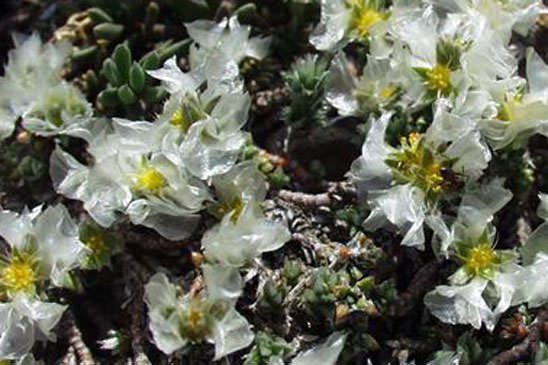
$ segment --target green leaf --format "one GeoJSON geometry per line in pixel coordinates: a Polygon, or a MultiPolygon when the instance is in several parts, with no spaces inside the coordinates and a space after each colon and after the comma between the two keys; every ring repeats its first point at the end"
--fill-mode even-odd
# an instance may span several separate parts
{"type": "Polygon", "coordinates": [[[129,78],[129,74],[132,62],[132,58],[131,51],[126,42],[117,46],[114,51],[112,58],[116,64],[123,81],[128,81],[129,78]]]}
{"type": "Polygon", "coordinates": [[[133,90],[137,93],[139,93],[144,89],[145,83],[146,75],[142,67],[138,63],[134,62],[131,68],[129,78],[129,84],[133,90]]]}
{"type": "Polygon", "coordinates": [[[88,47],[74,51],[73,51],[71,55],[72,59],[77,61],[86,59],[92,56],[97,52],[98,48],[95,44],[92,46],[88,47]]]}
{"type": "Polygon", "coordinates": [[[117,87],[122,85],[123,83],[120,73],[116,64],[112,59],[108,58],[103,62],[102,72],[107,79],[111,85],[117,87]]]}
{"type": "Polygon", "coordinates": [[[132,90],[128,85],[123,85],[117,90],[118,97],[123,104],[128,105],[134,104],[137,100],[137,98],[135,94],[132,90]]]}
{"type": "Polygon", "coordinates": [[[153,70],[159,67],[160,65],[160,59],[159,54],[157,50],[155,50],[150,52],[143,56],[139,62],[141,66],[142,66],[144,70],[153,70]]]}
{"type": "Polygon", "coordinates": [[[88,15],[94,24],[105,23],[111,23],[113,22],[113,18],[104,11],[102,9],[95,7],[91,8],[90,8],[86,11],[88,15]]]}
{"type": "Polygon", "coordinates": [[[182,54],[187,52],[189,47],[193,40],[189,39],[185,39],[185,40],[180,41],[173,44],[161,50],[160,51],[159,57],[161,62],[165,61],[166,60],[174,55],[177,55],[182,54]]]}
{"type": "Polygon", "coordinates": [[[119,24],[109,23],[102,23],[97,25],[93,29],[93,33],[96,38],[100,39],[115,40],[120,37],[124,30],[124,26],[119,24]]]}
{"type": "Polygon", "coordinates": [[[99,93],[99,94],[97,98],[100,103],[107,107],[114,107],[118,105],[119,104],[119,100],[117,90],[116,88],[108,88],[99,93]]]}

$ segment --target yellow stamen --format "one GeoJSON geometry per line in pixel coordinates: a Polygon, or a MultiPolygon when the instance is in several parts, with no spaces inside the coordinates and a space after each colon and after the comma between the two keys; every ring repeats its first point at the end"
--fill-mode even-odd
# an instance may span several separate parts
{"type": "Polygon", "coordinates": [[[401,146],[399,151],[393,154],[388,160],[393,168],[397,171],[399,177],[405,181],[412,183],[426,192],[431,192],[438,193],[443,191],[445,187],[442,171],[443,164],[439,157],[427,146],[422,141],[422,134],[412,132],[407,138],[402,137],[400,141],[401,146]]]}
{"type": "Polygon", "coordinates": [[[38,280],[35,270],[33,259],[29,254],[24,256],[16,256],[12,258],[10,263],[1,270],[0,281],[1,286],[5,287],[8,292],[31,292],[35,289],[35,284],[38,280]]]}
{"type": "Polygon", "coordinates": [[[385,99],[388,99],[392,97],[397,91],[397,87],[394,86],[390,84],[389,84],[383,88],[380,93],[380,96],[385,99]]]}
{"type": "Polygon", "coordinates": [[[172,116],[172,117],[169,123],[175,127],[179,128],[182,132],[186,133],[190,127],[192,123],[192,122],[188,120],[184,114],[182,109],[180,107],[172,116]]]}
{"type": "Polygon", "coordinates": [[[504,102],[503,102],[499,110],[497,115],[497,119],[504,121],[510,121],[515,119],[515,108],[520,102],[516,99],[518,98],[513,98],[509,100],[504,102]]]}
{"type": "Polygon", "coordinates": [[[165,177],[156,169],[152,167],[146,167],[141,170],[138,176],[134,188],[137,190],[147,193],[158,194],[163,187],[167,185],[167,181],[165,177]]]}
{"type": "Polygon", "coordinates": [[[88,248],[92,251],[92,256],[96,256],[94,257],[101,256],[106,250],[106,246],[104,241],[103,238],[98,235],[97,235],[90,237],[85,243],[88,248]]]}
{"type": "Polygon", "coordinates": [[[357,11],[355,16],[353,25],[356,30],[361,37],[367,37],[372,27],[380,22],[384,19],[383,14],[371,8],[367,7],[362,7],[357,11]]]}
{"type": "Polygon", "coordinates": [[[491,269],[495,263],[497,257],[495,252],[493,248],[490,244],[486,243],[482,243],[472,248],[465,259],[464,262],[465,269],[467,270],[470,275],[477,276],[491,269]]]}
{"type": "Polygon", "coordinates": [[[427,79],[428,87],[432,90],[444,94],[448,94],[451,88],[451,70],[446,65],[436,64],[431,70],[427,71],[426,75],[427,79]]]}
{"type": "Polygon", "coordinates": [[[189,310],[189,320],[192,328],[198,328],[203,317],[201,312],[200,311],[193,308],[189,310]]]}
{"type": "Polygon", "coordinates": [[[236,195],[232,200],[228,201],[216,208],[216,213],[218,216],[222,216],[230,212],[230,221],[234,224],[236,224],[244,208],[244,203],[240,197],[236,195]]]}

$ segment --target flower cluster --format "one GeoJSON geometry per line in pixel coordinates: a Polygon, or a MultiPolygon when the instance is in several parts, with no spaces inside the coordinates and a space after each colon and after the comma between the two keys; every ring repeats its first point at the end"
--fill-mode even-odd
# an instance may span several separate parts
{"type": "MultiPolygon", "coordinates": [[[[178,305],[174,287],[162,275],[153,277],[147,287],[146,296],[151,318],[150,326],[155,342],[162,351],[170,353],[190,343],[205,340],[217,343],[216,358],[221,357],[248,345],[254,337],[245,319],[234,310],[234,303],[241,290],[237,288],[226,303],[216,293],[226,290],[213,282],[221,279],[227,274],[220,268],[249,265],[263,252],[275,250],[289,240],[289,232],[283,223],[271,221],[265,217],[260,204],[266,197],[267,186],[265,178],[253,162],[237,162],[246,141],[242,127],[247,121],[250,100],[239,77],[238,63],[245,57],[264,57],[269,40],[249,37],[250,29],[239,24],[235,17],[220,23],[201,21],[187,24],[187,31],[194,41],[190,51],[191,70],[185,74],[178,66],[175,58],[169,59],[161,69],[149,72],[150,76],[161,80],[170,95],[160,115],[152,122],[115,119],[110,123],[97,119],[91,128],[88,151],[93,158],[92,166],[82,164],[59,147],[52,155],[50,169],[52,180],[58,192],[68,197],[83,201],[85,209],[98,224],[108,228],[126,214],[132,223],[152,228],[167,239],[178,240],[189,238],[199,222],[202,212],[207,212],[220,220],[201,239],[207,261],[219,266],[204,267],[204,278],[207,284],[207,294],[187,294],[178,305]],[[158,301],[157,290],[169,292],[169,301],[158,301]],[[242,53],[234,53],[229,50],[237,44],[242,53]],[[238,337],[231,342],[232,335],[238,337]]],[[[239,277],[237,273],[224,277],[227,285],[238,286],[239,277]]]]}
{"type": "Polygon", "coordinates": [[[435,233],[432,248],[439,258],[460,262],[461,268],[450,277],[451,286],[439,286],[425,297],[425,304],[435,316],[448,324],[467,323],[479,328],[483,322],[490,331],[494,328],[497,318],[511,306],[521,303],[537,306],[543,302],[543,295],[535,290],[523,291],[524,284],[533,287],[544,280],[540,266],[544,256],[538,240],[523,246],[527,255],[495,249],[495,231],[491,224],[492,216],[511,199],[511,193],[502,187],[502,181],[496,179],[488,183],[483,178],[494,152],[522,147],[533,134],[546,134],[548,105],[546,75],[548,67],[532,48],[525,49],[525,79],[518,74],[518,57],[510,44],[511,32],[527,35],[539,14],[545,11],[540,2],[472,1],[396,1],[389,5],[381,1],[322,1],[322,20],[309,40],[319,49],[332,51],[334,56],[330,69],[331,81],[325,97],[340,114],[368,118],[367,133],[361,156],[352,165],[350,175],[370,211],[363,228],[370,231],[383,227],[403,234],[402,245],[425,250],[425,226],[435,233]],[[369,50],[363,71],[357,77],[354,66],[342,48],[350,42],[364,43],[369,50]],[[458,212],[446,208],[456,202],[461,204],[458,212]],[[403,119],[406,128],[398,128],[403,119]]]}
{"type": "MultiPolygon", "coordinates": [[[[29,351],[35,337],[51,337],[50,330],[58,322],[65,307],[54,303],[44,303],[36,300],[49,283],[59,286],[64,284],[67,272],[77,264],[89,268],[101,268],[118,248],[105,229],[127,217],[134,224],[150,227],[169,240],[180,240],[190,237],[205,213],[219,220],[201,239],[208,264],[203,267],[206,290],[181,297],[165,275],[156,274],[146,287],[145,299],[149,307],[150,326],[156,345],[167,354],[193,343],[204,340],[217,343],[216,358],[250,345],[254,336],[247,322],[234,308],[242,286],[238,268],[252,263],[261,253],[278,249],[290,238],[285,223],[266,219],[261,206],[267,191],[267,182],[254,161],[238,161],[248,137],[242,128],[247,121],[251,98],[244,90],[238,67],[245,57],[263,58],[268,50],[268,39],[249,37],[250,27],[240,25],[235,17],[219,23],[199,21],[187,25],[187,31],[194,41],[190,50],[191,70],[185,74],[177,65],[176,58],[167,59],[163,68],[149,72],[150,76],[160,80],[170,95],[162,111],[153,122],[121,119],[92,118],[89,106],[75,87],[57,77],[68,54],[67,45],[42,45],[37,36],[33,36],[13,50],[1,86],[21,88],[21,100],[11,100],[4,110],[23,118],[23,126],[30,131],[43,136],[64,133],[86,140],[91,163],[83,164],[58,145],[50,157],[50,176],[57,192],[69,198],[82,201],[84,208],[95,223],[84,224],[80,233],[63,207],[49,208],[39,217],[35,228],[28,227],[40,212],[25,213],[20,219],[5,212],[5,237],[12,246],[10,258],[2,268],[2,296],[7,300],[1,325],[5,336],[25,336],[25,341],[11,337],[1,340],[0,358],[16,359],[29,351]],[[30,84],[30,80],[42,83],[47,91],[30,84]],[[26,333],[16,332],[23,322],[26,333]],[[237,46],[240,53],[231,52],[237,46]],[[80,257],[89,251],[89,257],[80,257]]],[[[12,132],[14,120],[10,120],[5,136],[12,132]]]]}
{"type": "MultiPolygon", "coordinates": [[[[249,2],[233,10],[230,2],[198,1],[167,5],[186,15],[188,7],[208,12],[215,2],[216,18],[229,13],[222,21],[194,20],[181,29],[190,39],[157,41],[174,30],[158,22],[160,4],[147,0],[144,23],[116,24],[139,10],[114,1],[112,15],[97,6],[73,15],[48,43],[35,34],[27,38],[16,36],[0,81],[0,159],[14,161],[27,152],[47,166],[51,183],[35,201],[45,203],[29,211],[0,210],[0,363],[35,364],[36,342],[55,341],[60,319],[76,323],[67,304],[67,291],[90,286],[88,270],[108,268],[125,276],[111,287],[123,288],[113,301],[128,311],[135,363],[147,363],[141,341],[149,340],[171,361],[184,361],[203,346],[211,350],[207,360],[230,362],[248,348],[240,360],[246,364],[337,364],[363,358],[369,365],[386,342],[391,349],[375,358],[391,362],[408,337],[397,332],[376,338],[376,330],[400,331],[379,322],[406,316],[417,304],[426,308],[420,328],[441,323],[472,326],[457,342],[455,351],[439,350],[430,364],[485,363],[484,357],[464,360],[473,344],[474,329],[492,333],[500,319],[507,335],[510,308],[519,305],[524,312],[548,305],[548,194],[540,193],[537,215],[543,223],[518,239],[496,236],[507,231],[498,219],[527,200],[513,183],[523,171],[504,171],[506,161],[548,135],[548,66],[533,47],[525,47],[540,16],[548,11],[540,0],[288,0],[281,2],[249,2]],[[331,174],[315,152],[338,163],[339,151],[319,151],[332,140],[349,143],[339,149],[346,181],[324,181],[331,174]],[[265,115],[262,132],[283,128],[257,143],[280,151],[281,157],[254,144],[252,131],[265,115]],[[276,21],[264,21],[278,5],[291,13],[290,24],[280,32],[276,21]],[[305,47],[287,47],[282,42],[302,31],[305,47]],[[303,10],[320,7],[319,23],[311,27],[303,10]],[[250,18],[273,37],[256,36],[247,22],[250,18]],[[284,54],[312,48],[313,53],[293,60],[284,54]],[[263,86],[270,75],[282,86],[263,86]],[[414,269],[417,280],[399,279],[414,269]],[[138,250],[167,255],[161,260],[138,250]],[[277,190],[282,184],[299,191],[277,190]],[[135,247],[123,250],[122,240],[135,247]]],[[[117,337],[100,341],[104,349],[125,352],[126,332],[113,330],[117,337]]],[[[9,197],[2,181],[2,206],[23,206],[27,200],[9,197]]],[[[72,352],[83,352],[79,331],[70,328],[72,352]]],[[[526,344],[535,342],[537,360],[547,356],[537,333],[526,344]]],[[[5,176],[6,187],[23,174],[19,171],[5,176]]],[[[403,350],[397,356],[400,363],[408,363],[403,350]]],[[[517,165],[529,163],[526,153],[517,165]]]]}
{"type": "Polygon", "coordinates": [[[20,118],[25,129],[42,136],[51,136],[61,134],[66,134],[78,136],[85,133],[85,125],[93,115],[93,110],[81,91],[73,84],[62,79],[61,75],[63,66],[67,61],[71,47],[63,42],[56,44],[49,43],[43,44],[36,33],[24,40],[14,36],[16,49],[10,51],[8,63],[5,69],[5,75],[0,78],[0,139],[5,139],[11,135],[15,127],[15,122],[20,118]]]}
{"type": "Polygon", "coordinates": [[[36,340],[55,340],[55,335],[52,331],[61,318],[67,306],[52,302],[48,302],[47,289],[53,286],[58,287],[71,287],[70,271],[82,265],[89,249],[80,241],[78,227],[62,204],[42,210],[41,206],[19,214],[4,210],[0,214],[0,236],[9,244],[9,249],[0,262],[0,326],[2,334],[0,336],[0,359],[5,360],[11,359],[16,360],[22,358],[30,352],[36,340]]]}

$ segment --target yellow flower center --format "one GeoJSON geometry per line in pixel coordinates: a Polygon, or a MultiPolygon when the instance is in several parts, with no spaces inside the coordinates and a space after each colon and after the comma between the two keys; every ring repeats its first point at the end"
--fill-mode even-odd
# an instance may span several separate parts
{"type": "Polygon", "coordinates": [[[392,97],[397,91],[397,87],[396,87],[393,85],[389,84],[383,88],[380,93],[380,96],[385,99],[388,99],[392,97]]]}
{"type": "Polygon", "coordinates": [[[230,220],[232,224],[236,224],[244,208],[244,204],[241,197],[237,196],[231,200],[219,206],[216,213],[221,216],[231,211],[230,220]]]}
{"type": "Polygon", "coordinates": [[[497,119],[504,121],[510,121],[515,120],[515,116],[516,112],[515,108],[520,102],[517,98],[513,98],[509,100],[502,103],[501,107],[500,107],[497,115],[497,119]]]}
{"type": "Polygon", "coordinates": [[[182,132],[186,133],[190,127],[190,125],[193,123],[187,119],[181,107],[172,115],[172,117],[169,123],[175,127],[179,128],[182,132]]]}
{"type": "Polygon", "coordinates": [[[90,237],[85,243],[88,248],[92,251],[92,256],[101,256],[106,250],[106,246],[104,241],[103,238],[98,235],[97,235],[90,237]]]}
{"type": "Polygon", "coordinates": [[[473,276],[477,276],[491,269],[494,265],[497,257],[495,252],[492,246],[487,243],[483,243],[479,245],[472,248],[469,252],[464,262],[465,269],[473,276]]]}
{"type": "Polygon", "coordinates": [[[180,323],[181,327],[180,329],[183,336],[194,342],[196,341],[200,341],[210,333],[212,324],[211,319],[212,319],[209,304],[201,298],[198,297],[191,300],[189,307],[184,314],[183,320],[180,323]]]}
{"type": "Polygon", "coordinates": [[[200,325],[203,317],[201,312],[200,311],[195,309],[191,309],[189,312],[189,319],[191,327],[196,328],[200,325]]]}
{"type": "Polygon", "coordinates": [[[358,16],[355,20],[354,27],[362,37],[366,37],[369,33],[371,28],[375,25],[383,20],[383,15],[379,12],[369,8],[365,8],[363,11],[359,12],[358,16]]]}
{"type": "Polygon", "coordinates": [[[442,172],[443,164],[439,157],[423,142],[421,133],[411,133],[407,138],[403,137],[400,141],[401,146],[400,150],[391,155],[386,162],[395,169],[396,174],[396,178],[402,179],[406,183],[411,183],[428,193],[429,192],[437,193],[442,192],[445,186],[442,172]]]}
{"type": "Polygon", "coordinates": [[[426,73],[428,87],[432,90],[444,94],[448,94],[451,88],[451,70],[446,65],[436,64],[433,68],[426,73]]]}
{"type": "Polygon", "coordinates": [[[387,14],[379,11],[378,7],[366,0],[352,0],[348,3],[352,10],[351,28],[353,29],[358,33],[360,37],[366,38],[369,34],[372,27],[387,18],[387,14]]]}
{"type": "Polygon", "coordinates": [[[13,257],[10,263],[1,270],[0,279],[1,286],[3,286],[9,292],[31,292],[35,289],[35,284],[38,280],[35,270],[34,263],[32,258],[29,254],[28,256],[19,256],[13,257]]]}
{"type": "Polygon", "coordinates": [[[159,193],[162,188],[167,184],[167,180],[159,171],[152,167],[145,167],[139,174],[136,180],[135,189],[141,191],[148,193],[155,194],[159,193]]]}

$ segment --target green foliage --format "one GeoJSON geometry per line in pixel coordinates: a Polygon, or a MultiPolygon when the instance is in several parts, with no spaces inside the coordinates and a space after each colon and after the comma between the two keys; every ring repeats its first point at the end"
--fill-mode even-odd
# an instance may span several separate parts
{"type": "Polygon", "coordinates": [[[272,279],[267,279],[264,285],[262,297],[257,301],[257,307],[264,312],[279,313],[283,312],[283,302],[286,296],[288,291],[288,286],[284,283],[275,283],[272,279]]]}
{"type": "Polygon", "coordinates": [[[308,128],[325,124],[325,107],[323,99],[328,75],[327,66],[327,62],[316,55],[307,55],[294,62],[289,71],[283,74],[283,78],[290,95],[291,103],[283,112],[283,118],[289,124],[298,128],[308,128]]]}
{"type": "Polygon", "coordinates": [[[273,187],[277,188],[281,188],[290,184],[291,180],[290,176],[286,174],[283,168],[279,163],[275,164],[273,160],[280,160],[280,156],[269,155],[259,148],[250,140],[242,151],[240,158],[242,160],[253,160],[261,172],[266,175],[273,187]]]}
{"type": "Polygon", "coordinates": [[[244,364],[247,365],[259,365],[282,364],[284,363],[284,359],[292,352],[292,347],[282,338],[266,332],[257,332],[255,339],[255,344],[248,356],[244,364]]]}
{"type": "MultiPolygon", "coordinates": [[[[139,102],[148,103],[157,103],[164,97],[165,93],[163,88],[155,85],[155,81],[146,75],[146,71],[159,67],[162,60],[170,55],[175,49],[168,50],[173,44],[158,50],[152,51],[141,58],[138,62],[133,60],[131,50],[126,42],[117,46],[111,56],[104,60],[101,74],[107,79],[108,83],[105,89],[99,93],[97,99],[100,104],[108,108],[114,108],[118,106],[131,107],[139,102]]],[[[96,78],[90,74],[89,78],[96,78]]]]}

